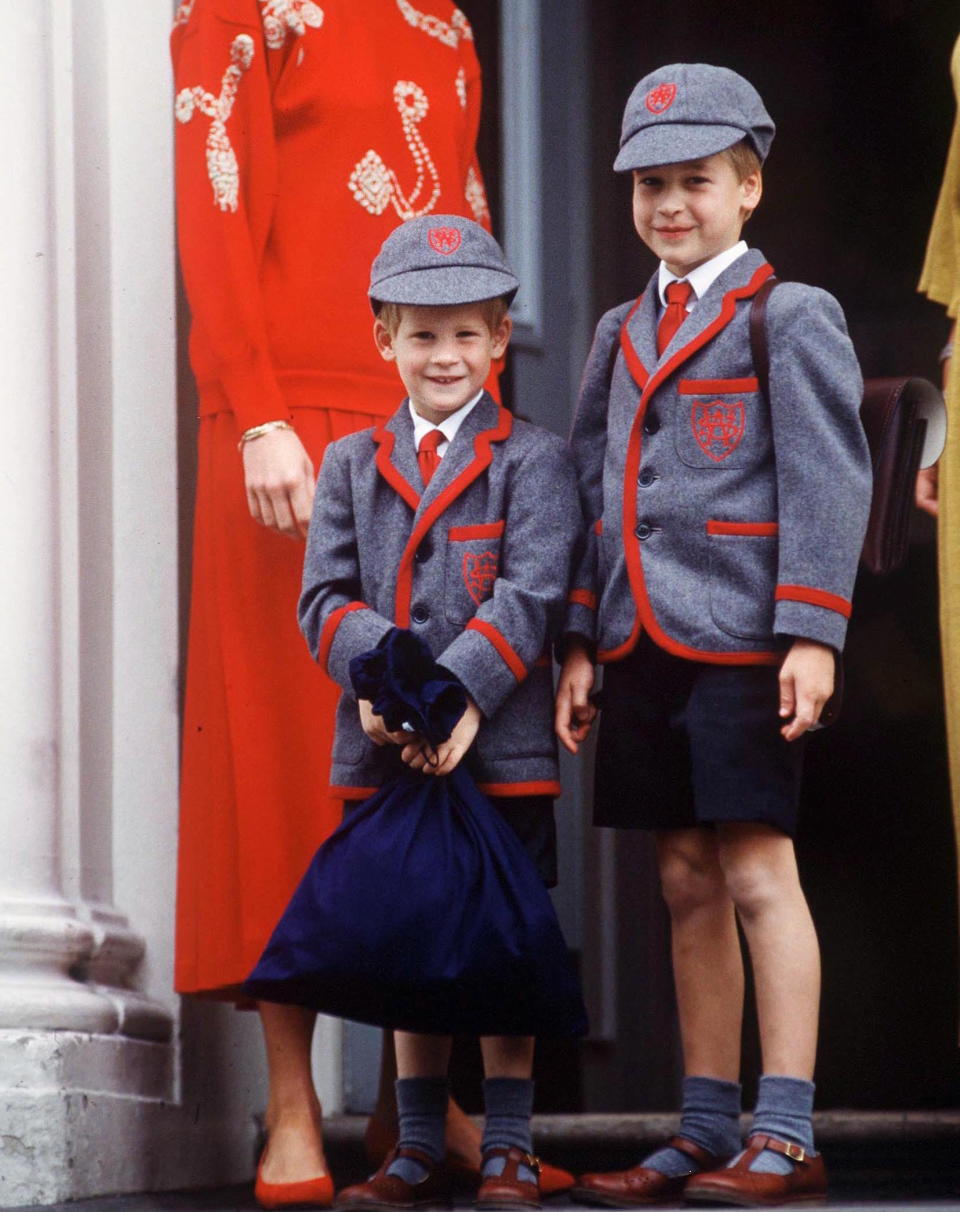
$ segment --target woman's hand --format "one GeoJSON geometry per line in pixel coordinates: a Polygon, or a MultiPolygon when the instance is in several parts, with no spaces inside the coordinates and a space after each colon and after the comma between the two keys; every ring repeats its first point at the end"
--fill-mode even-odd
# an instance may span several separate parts
{"type": "Polygon", "coordinates": [[[306,539],[315,490],[315,477],[313,465],[299,437],[293,429],[277,429],[242,444],[242,454],[247,498],[251,517],[260,524],[292,539],[306,539]]]}
{"type": "Polygon", "coordinates": [[[400,756],[412,769],[420,770],[424,774],[440,776],[451,774],[466,754],[474,741],[482,719],[482,714],[474,702],[468,698],[466,710],[453,730],[449,739],[434,750],[423,738],[409,739],[400,756]]]}
{"type": "Polygon", "coordinates": [[[917,474],[915,493],[915,503],[918,508],[937,518],[939,511],[938,474],[937,464],[921,470],[917,474]]]}

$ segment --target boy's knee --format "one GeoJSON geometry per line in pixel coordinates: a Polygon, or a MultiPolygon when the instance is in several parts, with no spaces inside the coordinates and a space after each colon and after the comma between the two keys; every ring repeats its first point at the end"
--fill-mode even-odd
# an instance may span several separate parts
{"type": "Polygon", "coordinates": [[[663,897],[672,915],[680,916],[712,903],[726,895],[722,874],[713,855],[707,856],[699,849],[679,845],[659,847],[659,870],[663,897]]]}
{"type": "Polygon", "coordinates": [[[731,860],[721,861],[727,891],[739,914],[748,918],[761,914],[766,908],[777,900],[780,892],[780,883],[777,868],[757,858],[738,858],[731,860]]]}

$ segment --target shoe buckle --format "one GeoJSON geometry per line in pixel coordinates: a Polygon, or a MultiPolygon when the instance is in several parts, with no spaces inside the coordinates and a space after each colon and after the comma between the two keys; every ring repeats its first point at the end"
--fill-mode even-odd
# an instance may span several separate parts
{"type": "Polygon", "coordinates": [[[542,1163],[538,1156],[531,1153],[526,1153],[523,1159],[525,1164],[539,1177],[542,1169],[542,1163]]]}
{"type": "Polygon", "coordinates": [[[785,1142],[785,1154],[790,1160],[801,1163],[805,1161],[806,1157],[806,1150],[801,1146],[791,1142],[785,1142]]]}

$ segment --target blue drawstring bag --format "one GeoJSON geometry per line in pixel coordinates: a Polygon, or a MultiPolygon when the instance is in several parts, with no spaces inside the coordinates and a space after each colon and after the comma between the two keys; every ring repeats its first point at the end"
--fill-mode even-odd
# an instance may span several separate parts
{"type": "MultiPolygon", "coordinates": [[[[433,1034],[577,1036],[586,1033],[587,1021],[578,983],[548,892],[516,833],[478,789],[461,763],[450,776],[437,777],[406,769],[351,813],[318,851],[243,990],[254,999],[307,1006],[324,1013],[394,1029],[433,1034]]],[[[374,650],[352,660],[350,673],[358,698],[369,699],[391,731],[406,729],[426,737],[434,747],[446,740],[467,705],[462,683],[435,663],[427,646],[409,631],[394,628],[374,650]]]]}

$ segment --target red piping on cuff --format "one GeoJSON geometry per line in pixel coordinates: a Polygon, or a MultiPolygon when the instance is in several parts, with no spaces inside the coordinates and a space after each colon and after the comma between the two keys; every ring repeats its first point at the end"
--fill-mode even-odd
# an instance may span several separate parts
{"type": "Polygon", "coordinates": [[[841,596],[817,589],[798,585],[781,585],[776,588],[775,595],[775,601],[797,601],[833,610],[849,620],[852,612],[852,603],[841,596]]]}
{"type": "Polygon", "coordinates": [[[528,672],[526,667],[514,649],[498,630],[484,619],[474,618],[467,623],[465,630],[473,630],[479,632],[496,650],[516,678],[518,682],[524,680],[528,672]]]}
{"type": "Polygon", "coordinates": [[[332,612],[326,621],[322,630],[320,642],[318,646],[317,662],[326,672],[329,654],[336,632],[346,615],[358,610],[370,609],[365,602],[356,601],[344,605],[332,612]]]}
{"type": "Polygon", "coordinates": [[[561,787],[559,782],[555,780],[543,780],[539,781],[503,783],[484,783],[478,784],[479,790],[488,796],[503,797],[512,797],[530,795],[548,795],[557,798],[561,793],[561,787]]]}
{"type": "Polygon", "coordinates": [[[593,530],[595,534],[600,535],[603,533],[603,523],[602,519],[597,519],[593,525],[593,530]]]}
{"type": "Polygon", "coordinates": [[[379,787],[367,787],[334,785],[329,786],[329,792],[332,797],[350,801],[355,800],[368,798],[378,791],[379,787]]]}
{"type": "Polygon", "coordinates": [[[568,604],[578,604],[595,611],[597,608],[597,595],[586,589],[573,589],[568,596],[568,604]]]}

